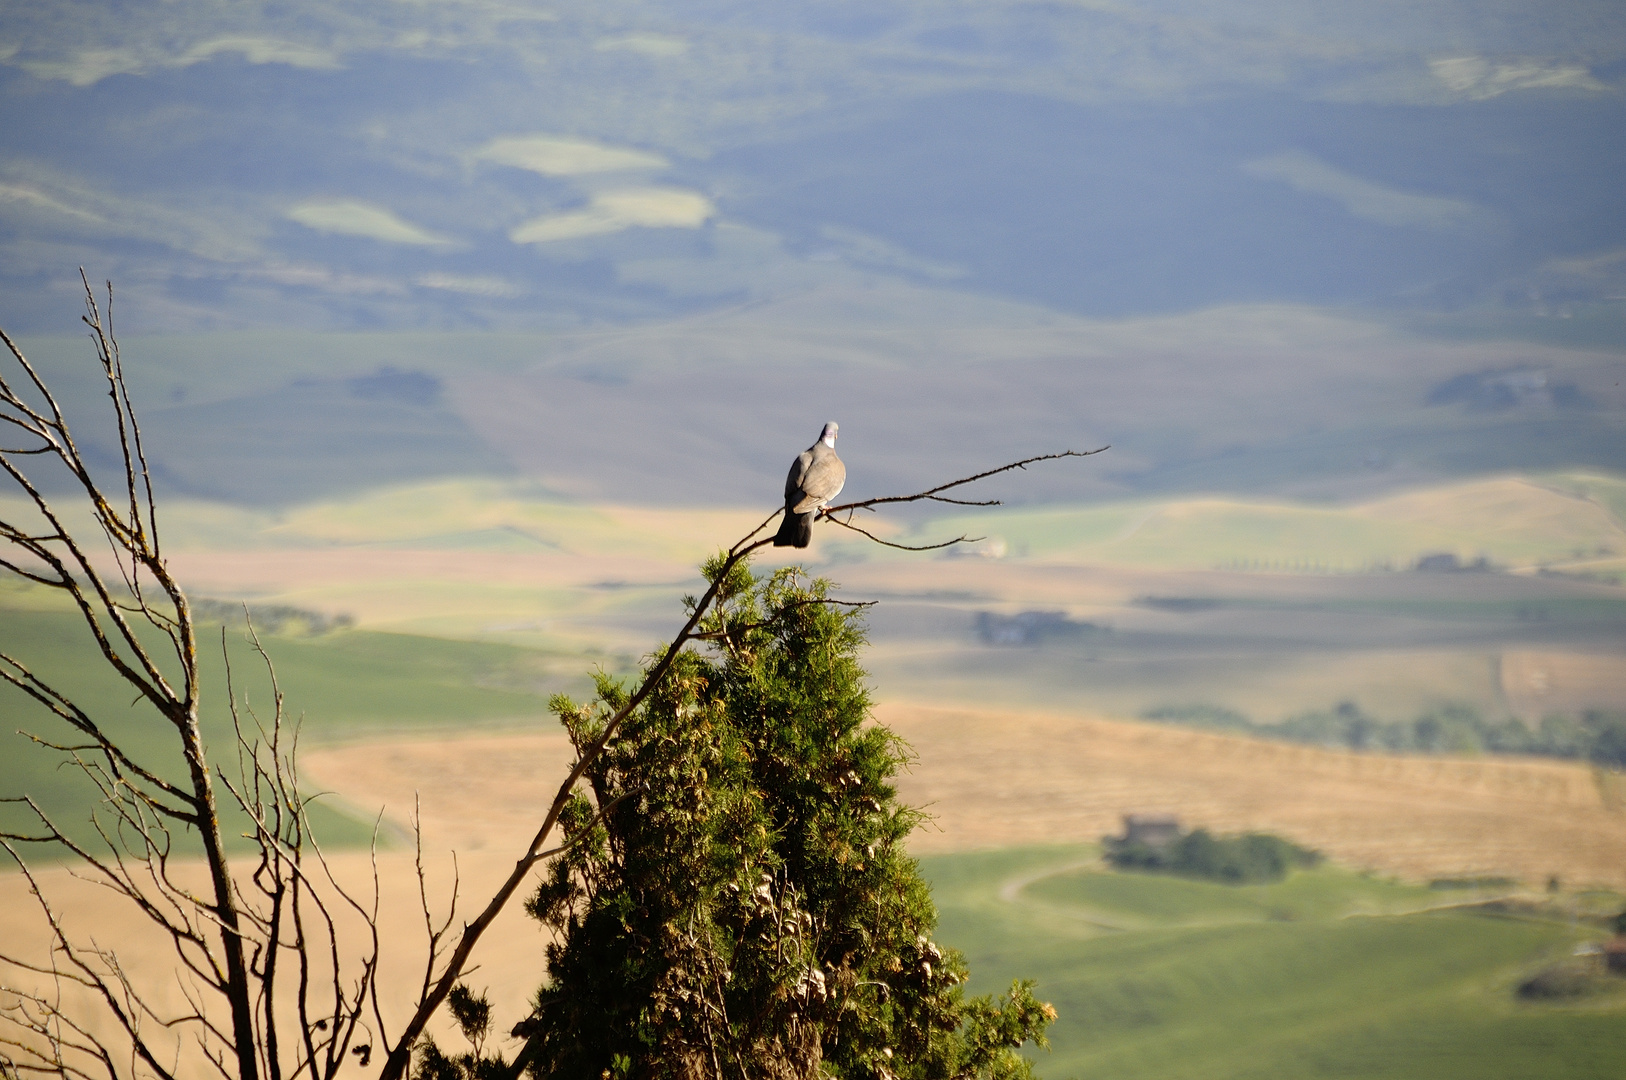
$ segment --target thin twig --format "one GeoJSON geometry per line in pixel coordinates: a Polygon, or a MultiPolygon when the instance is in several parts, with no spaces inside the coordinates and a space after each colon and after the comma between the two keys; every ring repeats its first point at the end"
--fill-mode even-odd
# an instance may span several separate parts
{"type": "MultiPolygon", "coordinates": [[[[613,740],[623,722],[661,685],[683,647],[688,641],[709,639],[712,631],[695,632],[735,567],[772,542],[772,538],[756,539],[782,511],[777,510],[728,549],[721,563],[710,569],[711,583],[701,597],[694,601],[688,619],[643,678],[634,694],[609,717],[598,737],[578,753],[578,760],[559,788],[540,827],[506,879],[476,919],[465,927],[438,981],[423,997],[402,1035],[391,1048],[379,1080],[401,1080],[410,1064],[412,1050],[429,1020],[460,977],[476,943],[507,903],[532,868],[553,853],[542,849],[583,774],[613,740]]],[[[825,509],[823,515],[886,504],[926,500],[953,501],[937,498],[938,493],[1045,460],[1090,456],[1108,448],[1085,452],[1068,451],[1031,457],[928,489],[915,495],[881,497],[825,509]]],[[[948,542],[912,550],[930,550],[968,541],[963,537],[948,542]]],[[[878,543],[901,548],[884,540],[871,536],[878,543]]]]}
{"type": "MultiPolygon", "coordinates": [[[[826,515],[862,508],[870,508],[884,504],[905,503],[926,500],[952,502],[957,500],[936,498],[938,493],[968,484],[1012,470],[1025,470],[1028,465],[1043,461],[1066,458],[1094,456],[1111,448],[1108,444],[1095,450],[1080,452],[1070,450],[1031,457],[943,484],[912,495],[880,497],[827,507],[821,512],[826,515]]],[[[992,506],[1001,504],[998,499],[977,503],[960,503],[964,505],[992,506]]]]}
{"type": "Polygon", "coordinates": [[[848,521],[830,517],[832,523],[862,534],[871,540],[884,546],[907,551],[924,551],[942,549],[960,544],[981,541],[982,537],[973,538],[964,535],[939,543],[915,546],[899,544],[885,540],[848,521]]]}

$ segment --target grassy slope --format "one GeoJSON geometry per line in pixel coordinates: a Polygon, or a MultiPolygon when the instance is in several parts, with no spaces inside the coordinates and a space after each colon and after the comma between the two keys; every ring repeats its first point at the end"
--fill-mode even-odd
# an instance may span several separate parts
{"type": "MultiPolygon", "coordinates": [[[[1208,497],[1060,505],[938,517],[918,530],[932,535],[998,533],[1012,554],[1058,563],[1109,563],[1173,569],[1199,569],[1256,561],[1354,570],[1387,563],[1401,568],[1428,551],[1452,551],[1467,559],[1482,554],[1512,568],[1626,555],[1626,479],[1594,474],[1487,478],[1347,505],[1253,501],[1208,497]]],[[[172,500],[165,508],[165,528],[171,547],[215,549],[387,546],[450,550],[590,554],[690,564],[757,524],[756,510],[640,509],[561,502],[522,483],[474,478],[380,487],[354,496],[270,512],[193,500],[172,500]]],[[[21,503],[0,497],[0,510],[20,514],[21,503]]],[[[871,548],[858,548],[874,558],[883,554],[871,548]]]]}
{"type": "MultiPolygon", "coordinates": [[[[1115,565],[1160,570],[1236,568],[1363,570],[1380,567],[1406,569],[1421,555],[1448,550],[1466,561],[1482,555],[1513,569],[1579,563],[1611,571],[1626,549],[1626,481],[1605,476],[1564,475],[1539,479],[1497,478],[1423,490],[1356,505],[1291,504],[1205,498],[1057,506],[935,519],[916,530],[920,537],[997,534],[1008,552],[1042,563],[1115,565]]],[[[350,545],[602,555],[670,563],[676,573],[687,573],[701,557],[750,528],[758,520],[748,511],[670,511],[564,505],[530,495],[519,485],[477,479],[382,489],[356,499],[314,504],[281,514],[274,522],[250,523],[253,513],[189,503],[175,522],[194,543],[231,545],[244,542],[294,546],[350,545]]],[[[833,533],[819,549],[833,560],[901,558],[864,542],[833,533]]]]}
{"type": "MultiPolygon", "coordinates": [[[[356,545],[453,551],[586,554],[694,563],[760,522],[758,511],[638,508],[579,504],[552,498],[523,482],[476,478],[378,486],[342,499],[317,500],[275,512],[200,499],[171,498],[161,506],[161,524],[170,550],[304,549],[356,545]]],[[[0,515],[22,522],[35,519],[30,505],[22,497],[0,492],[0,515]]],[[[93,527],[74,502],[62,500],[69,525],[81,532],[93,527]]]]}
{"type": "Polygon", "coordinates": [[[1543,919],[1500,917],[1459,910],[1416,911],[1452,895],[1365,879],[1334,868],[1303,874],[1276,886],[1236,889],[1151,875],[1116,875],[1078,868],[1092,854],[1088,848],[1049,848],[923,859],[943,917],[939,938],[968,952],[977,993],[1000,989],[1013,976],[1033,977],[1060,1013],[1051,1054],[1037,1053],[1038,1070],[1048,1077],[1183,1078],[1327,1077],[1542,1078],[1616,1076],[1626,1064],[1626,991],[1572,1005],[1523,1005],[1511,995],[1518,977],[1598,931],[1543,919]]]}
{"type": "MultiPolygon", "coordinates": [[[[579,505],[542,497],[526,484],[499,480],[467,479],[375,488],[346,500],[319,501],[275,513],[202,500],[173,500],[161,509],[166,546],[184,583],[195,596],[249,598],[253,604],[283,604],[357,616],[364,627],[411,635],[496,641],[581,655],[611,648],[636,655],[653,645],[679,610],[678,599],[699,581],[698,563],[762,522],[759,510],[691,510],[579,505]],[[659,631],[609,629],[628,619],[657,619],[659,631]]],[[[0,495],[0,517],[33,521],[21,499],[0,495]]],[[[81,534],[93,527],[69,507],[69,521],[81,534]]],[[[576,665],[587,671],[594,658],[576,665]]]]}
{"type": "MultiPolygon", "coordinates": [[[[233,593],[230,571],[212,570],[208,592],[357,614],[363,625],[403,632],[583,649],[598,627],[602,645],[647,647],[648,630],[606,632],[609,625],[664,618],[701,558],[758,523],[755,511],[641,509],[561,503],[518,483],[494,480],[456,480],[376,489],[350,499],[318,502],[276,513],[179,500],[166,507],[165,524],[171,550],[184,553],[298,551],[305,560],[269,577],[250,577],[233,593]],[[436,553],[400,575],[354,577],[338,568],[347,552],[436,553]],[[499,565],[507,558],[526,568],[518,578],[499,565]],[[549,633],[522,629],[540,620],[552,621],[549,633]]],[[[1501,477],[1346,506],[1251,502],[1207,498],[1016,509],[939,519],[917,529],[919,537],[998,534],[1009,553],[1043,565],[1100,565],[1155,572],[1232,567],[1357,570],[1377,566],[1404,568],[1428,552],[1447,551],[1512,567],[1569,566],[1606,577],[1626,573],[1625,480],[1579,475],[1530,480],[1501,477]]],[[[913,557],[829,530],[806,555],[816,567],[859,560],[883,562],[913,557]]],[[[1412,614],[1385,600],[1384,612],[1412,614]]]]}
{"type": "MultiPolygon", "coordinates": [[[[546,696],[541,687],[553,674],[545,657],[509,646],[352,631],[311,639],[276,637],[264,641],[284,693],[289,720],[301,720],[304,739],[332,739],[401,728],[545,722],[546,696]]],[[[81,707],[145,762],[175,761],[173,733],[146,704],[132,704],[133,695],[92,652],[83,625],[75,614],[43,605],[33,596],[34,611],[22,604],[0,608],[0,650],[22,660],[39,676],[69,689],[81,707]]],[[[75,770],[60,768],[58,754],[32,745],[15,731],[23,728],[55,741],[71,741],[67,728],[10,686],[0,689],[0,793],[32,795],[61,823],[86,836],[83,814],[89,788],[75,770]]],[[[219,628],[204,627],[199,634],[204,677],[202,722],[217,766],[232,745],[219,628]]],[[[271,694],[262,668],[239,631],[227,634],[237,691],[264,713],[271,694]]],[[[324,811],[318,824],[328,842],[361,842],[369,831],[339,814],[324,811]]],[[[0,808],[0,822],[15,826],[27,819],[19,807],[0,808]]]]}
{"type": "Polygon", "coordinates": [[[1261,566],[1286,569],[1298,566],[1356,571],[1381,566],[1403,569],[1428,552],[1451,552],[1466,560],[1485,555],[1499,565],[1522,567],[1593,559],[1626,551],[1621,481],[1606,477],[1566,476],[1539,483],[1517,478],[1488,479],[1405,494],[1353,506],[1325,506],[1207,498],[1009,511],[996,518],[949,518],[932,522],[932,533],[997,532],[1014,552],[1047,561],[1104,563],[1176,569],[1261,566]]]}

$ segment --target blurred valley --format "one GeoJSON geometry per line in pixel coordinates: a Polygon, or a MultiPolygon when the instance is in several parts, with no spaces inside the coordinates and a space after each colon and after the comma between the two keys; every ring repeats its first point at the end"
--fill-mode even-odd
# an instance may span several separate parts
{"type": "MultiPolygon", "coordinates": [[[[1626,981],[1604,973],[1603,943],[1626,898],[1626,24],[1610,0],[1338,4],[1322,0],[1139,0],[1133,3],[651,3],[63,1],[0,10],[0,322],[56,393],[80,446],[111,477],[121,465],[102,378],[80,325],[82,273],[114,287],[112,313],[156,491],[166,553],[204,625],[204,733],[231,746],[226,674],[260,670],[244,629],[256,626],[302,731],[301,759],[339,875],[383,875],[391,949],[420,931],[410,830],[419,823],[434,869],[478,892],[504,875],[570,760],[549,697],[590,694],[595,671],[627,677],[677,630],[703,561],[776,510],[790,459],[837,419],[850,499],[909,493],[1038,453],[1107,450],[999,476],[964,493],[1000,506],[896,505],[855,522],[896,544],[965,544],[906,553],[822,522],[809,550],[763,552],[759,572],[795,563],[865,603],[875,713],[913,748],[899,792],[932,819],[910,839],[981,994],[1032,974],[1061,1013],[1044,1076],[1593,1078],[1623,1071],[1626,981]],[[1099,843],[1142,813],[1222,834],[1264,830],[1327,856],[1273,883],[1229,884],[1109,868],[1099,843]]],[[[164,749],[57,597],[0,579],[0,650],[67,684],[141,755],[164,749]]],[[[0,688],[0,796],[26,791],[77,836],[92,837],[86,792],[19,733],[45,723],[34,702],[0,688]]],[[[505,942],[476,956],[506,1032],[542,976],[544,942],[510,916],[505,942]]],[[[0,872],[0,940],[40,940],[19,875],[0,872]]],[[[112,941],[122,926],[63,870],[48,879],[112,941]]],[[[0,520],[35,522],[16,488],[3,489],[0,520]]],[[[73,489],[46,470],[39,485],[61,502],[73,489]]]]}
{"type": "MultiPolygon", "coordinates": [[[[766,552],[759,566],[797,562],[868,602],[874,690],[881,701],[1101,715],[1359,750],[1542,754],[1586,761],[1626,701],[1626,414],[1613,349],[1446,335],[1382,317],[1281,305],[1213,309],[1178,315],[1092,320],[1011,302],[897,283],[805,294],[647,325],[543,334],[265,332],[126,339],[124,356],[136,384],[172,562],[211,618],[239,621],[241,604],[305,651],[360,633],[521,650],[524,676],[469,673],[468,682],[516,690],[514,723],[539,723],[548,692],[584,689],[595,665],[625,674],[672,630],[704,556],[751,530],[773,508],[785,461],[829,417],[840,418],[850,497],[910,492],[1038,451],[1112,447],[1085,460],[1042,463],[985,485],[1001,507],[888,511],[863,523],[895,542],[921,544],[967,535],[975,542],[928,554],[897,552],[826,524],[807,553],[766,552]]],[[[94,449],[99,395],[74,339],[24,340],[94,449]]],[[[313,693],[302,706],[316,719],[336,708],[313,693]]],[[[485,706],[441,723],[500,719],[485,706]]]]}

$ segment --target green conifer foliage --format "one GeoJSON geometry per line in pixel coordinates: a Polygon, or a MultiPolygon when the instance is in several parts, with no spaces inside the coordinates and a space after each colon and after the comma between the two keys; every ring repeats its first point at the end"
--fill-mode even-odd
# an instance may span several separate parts
{"type": "MultiPolygon", "coordinates": [[[[1054,1012],[1021,981],[999,1000],[964,998],[964,958],[932,941],[936,917],[929,890],[902,844],[923,815],[898,803],[893,778],[910,753],[899,738],[872,720],[858,656],[865,639],[858,610],[831,599],[828,585],[787,569],[759,579],[742,564],[732,569],[703,625],[711,651],[681,655],[667,678],[591,765],[563,823],[570,847],[527,903],[527,910],[556,934],[533,1013],[514,1030],[526,1042],[507,1074],[578,1078],[1025,1077],[1032,1071],[1015,1049],[1029,1040],[1041,1045],[1054,1012]]],[[[622,686],[602,676],[591,704],[556,699],[554,705],[579,753],[595,744],[606,718],[628,699],[622,686]]],[[[445,1068],[449,1059],[435,1051],[420,1056],[420,1076],[445,1068]]],[[[461,1072],[488,1076],[478,1055],[463,1056],[461,1072]]],[[[717,558],[704,568],[713,581],[724,564],[717,558]]]]}

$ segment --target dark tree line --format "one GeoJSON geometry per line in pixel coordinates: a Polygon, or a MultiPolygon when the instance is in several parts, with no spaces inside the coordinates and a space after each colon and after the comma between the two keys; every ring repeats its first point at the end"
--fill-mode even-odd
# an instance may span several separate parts
{"type": "Polygon", "coordinates": [[[1320,853],[1271,834],[1247,833],[1234,836],[1219,836],[1197,828],[1161,845],[1111,836],[1103,839],[1103,853],[1107,862],[1118,869],[1168,872],[1180,876],[1214,880],[1229,884],[1252,884],[1279,881],[1294,869],[1315,867],[1324,860],[1320,853]]]}
{"type": "Polygon", "coordinates": [[[1370,716],[1352,702],[1344,702],[1329,710],[1301,713],[1276,723],[1258,723],[1235,711],[1215,706],[1163,707],[1144,713],[1144,718],[1285,741],[1350,749],[1412,753],[1490,753],[1530,755],[1589,761],[1608,768],[1626,768],[1626,712],[1596,709],[1574,714],[1550,714],[1533,726],[1511,716],[1490,720],[1466,705],[1446,705],[1409,720],[1386,721],[1370,716]]]}

